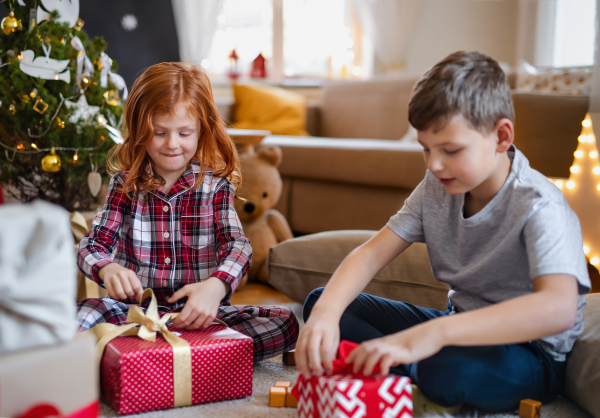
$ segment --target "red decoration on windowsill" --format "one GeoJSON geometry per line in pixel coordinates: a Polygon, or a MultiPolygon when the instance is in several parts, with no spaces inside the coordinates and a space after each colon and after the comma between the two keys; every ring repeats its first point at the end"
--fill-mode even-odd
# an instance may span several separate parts
{"type": "Polygon", "coordinates": [[[234,80],[238,79],[240,75],[238,67],[238,56],[235,50],[235,49],[230,53],[229,58],[229,71],[228,75],[230,79],[234,80]]]}
{"type": "Polygon", "coordinates": [[[259,53],[259,55],[253,60],[251,73],[250,74],[251,77],[256,78],[266,78],[267,74],[266,73],[266,60],[262,54],[263,53],[259,53]]]}

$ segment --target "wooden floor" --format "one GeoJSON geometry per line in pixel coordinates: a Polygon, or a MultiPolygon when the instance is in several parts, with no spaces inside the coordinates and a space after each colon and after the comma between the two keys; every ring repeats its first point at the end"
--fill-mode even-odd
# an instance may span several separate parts
{"type": "Polygon", "coordinates": [[[231,299],[231,305],[269,305],[287,303],[291,303],[293,301],[272,287],[259,283],[249,283],[242,288],[238,288],[233,295],[231,299]]]}

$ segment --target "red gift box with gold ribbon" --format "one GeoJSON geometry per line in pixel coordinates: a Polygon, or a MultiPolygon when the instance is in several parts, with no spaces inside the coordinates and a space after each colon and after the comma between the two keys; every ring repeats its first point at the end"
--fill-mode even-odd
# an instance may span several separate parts
{"type": "MultiPolygon", "coordinates": [[[[254,351],[252,338],[221,325],[212,325],[201,331],[185,331],[164,325],[175,316],[170,314],[160,317],[154,307],[155,299],[152,293],[152,301],[146,315],[135,305],[128,311],[128,325],[120,326],[109,324],[100,324],[90,330],[99,338],[98,348],[102,353],[100,367],[102,396],[119,414],[131,414],[170,408],[245,397],[252,395],[253,355],[254,351]],[[150,335],[159,332],[157,336],[150,335]]],[[[151,290],[147,289],[142,299],[151,294],[151,290]]]]}
{"type": "Polygon", "coordinates": [[[412,387],[410,378],[399,376],[375,377],[352,374],[352,364],[344,363],[350,352],[359,345],[346,341],[342,341],[339,346],[337,359],[333,363],[334,372],[332,376],[314,376],[306,380],[301,374],[292,391],[293,395],[298,399],[298,416],[302,418],[338,417],[367,418],[413,418],[412,387]]]}

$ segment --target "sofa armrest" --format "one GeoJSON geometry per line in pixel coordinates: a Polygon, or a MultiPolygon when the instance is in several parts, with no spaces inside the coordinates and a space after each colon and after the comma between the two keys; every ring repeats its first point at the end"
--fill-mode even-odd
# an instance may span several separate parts
{"type": "MultiPolygon", "coordinates": [[[[280,243],[270,249],[268,259],[269,283],[296,302],[303,303],[310,292],[319,287],[325,286],[333,273],[349,253],[372,237],[377,231],[348,230],[325,232],[304,236],[280,243]]],[[[367,293],[395,300],[408,302],[420,306],[446,310],[448,286],[434,278],[430,264],[427,250],[424,244],[417,243],[412,245],[374,277],[364,290],[367,293]]]]}

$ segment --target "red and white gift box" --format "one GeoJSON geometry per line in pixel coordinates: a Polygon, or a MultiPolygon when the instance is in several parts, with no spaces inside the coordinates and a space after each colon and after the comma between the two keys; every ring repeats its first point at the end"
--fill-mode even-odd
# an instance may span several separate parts
{"type": "MultiPolygon", "coordinates": [[[[155,342],[146,341],[135,336],[129,337],[118,337],[109,342],[105,349],[101,362],[101,388],[104,399],[120,414],[131,414],[170,408],[174,406],[173,347],[163,338],[158,335],[155,342]]],[[[213,325],[201,331],[185,331],[168,327],[171,332],[187,341],[191,348],[191,405],[216,401],[246,397],[252,394],[253,351],[253,339],[232,329],[217,325],[213,325]]]]}
{"type": "Polygon", "coordinates": [[[306,379],[301,375],[293,389],[293,394],[298,400],[298,417],[303,418],[349,417],[356,418],[408,418],[413,417],[412,386],[410,378],[399,376],[389,376],[381,378],[348,374],[352,366],[345,363],[347,356],[358,344],[342,341],[339,348],[338,357],[334,362],[334,374],[330,376],[316,376],[306,379]]]}

